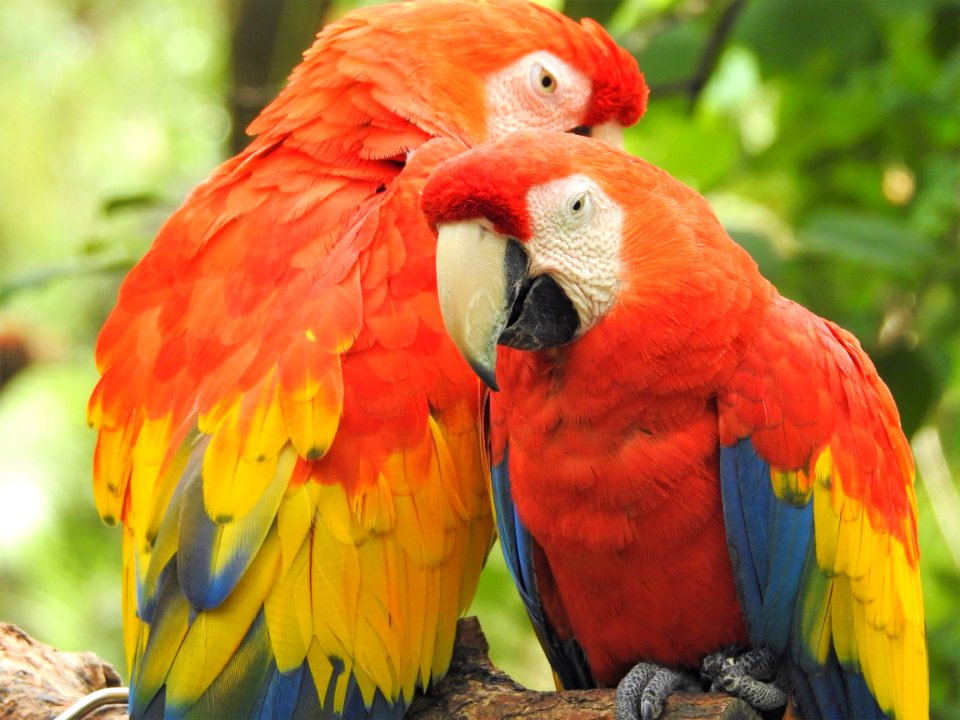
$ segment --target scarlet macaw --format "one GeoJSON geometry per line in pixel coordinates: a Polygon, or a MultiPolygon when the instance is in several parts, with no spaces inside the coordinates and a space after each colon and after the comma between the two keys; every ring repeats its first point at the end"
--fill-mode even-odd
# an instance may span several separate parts
{"type": "Polygon", "coordinates": [[[805,718],[927,717],[928,684],[912,458],[891,396],[853,335],[779,295],[745,252],[729,238],[703,198],[659,168],[586,138],[519,134],[477,148],[441,164],[425,186],[422,203],[428,219],[438,230],[438,285],[445,324],[465,356],[491,389],[489,434],[497,521],[506,558],[551,662],[565,686],[620,685],[617,717],[656,717],[666,695],[700,665],[716,682],[765,709],[784,704],[787,690],[805,718]]]}
{"type": "Polygon", "coordinates": [[[97,343],[96,358],[102,377],[89,402],[89,419],[99,433],[94,465],[96,505],[105,522],[123,522],[125,643],[132,678],[131,717],[203,718],[400,717],[415,693],[445,672],[451,656],[456,618],[469,605],[494,534],[478,430],[480,385],[444,333],[436,296],[435,241],[417,206],[428,172],[441,160],[477,142],[523,127],[616,137],[644,111],[646,89],[635,61],[593,21],[578,23],[523,0],[428,0],[357,10],[323,31],[282,92],[249,128],[256,137],[247,149],[212,172],[165,224],[149,252],[127,277],[97,343]]]}

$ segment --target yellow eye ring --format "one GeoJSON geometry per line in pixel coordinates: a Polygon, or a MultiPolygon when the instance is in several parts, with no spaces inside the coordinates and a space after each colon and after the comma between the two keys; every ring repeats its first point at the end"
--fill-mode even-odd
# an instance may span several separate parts
{"type": "Polygon", "coordinates": [[[547,70],[540,64],[536,62],[531,69],[531,81],[536,91],[544,95],[549,95],[554,93],[557,88],[557,81],[554,75],[547,70]]]}

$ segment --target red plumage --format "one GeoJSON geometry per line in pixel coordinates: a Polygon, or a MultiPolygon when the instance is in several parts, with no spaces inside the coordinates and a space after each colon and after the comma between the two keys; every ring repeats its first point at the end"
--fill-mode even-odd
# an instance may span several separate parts
{"type": "Polygon", "coordinates": [[[703,198],[656,167],[585,138],[518,134],[469,151],[440,165],[425,186],[423,208],[440,236],[441,299],[448,328],[475,369],[500,387],[490,398],[490,439],[499,529],[511,568],[556,668],[578,660],[564,640],[575,640],[583,650],[594,682],[613,686],[637,661],[697,669],[706,656],[733,644],[770,649],[789,671],[790,687],[811,717],[925,717],[927,681],[913,464],[892,397],[852,335],[779,295],[745,251],[730,239],[703,198]],[[465,300],[450,282],[466,277],[456,259],[502,258],[506,278],[515,278],[519,254],[526,278],[506,287],[494,268],[491,282],[474,281],[465,300]],[[540,342],[570,327],[570,313],[576,315],[572,338],[540,342]],[[555,295],[533,295],[549,281],[555,295]],[[506,346],[486,350],[498,337],[506,346]]]}
{"type": "Polygon", "coordinates": [[[579,24],[543,7],[519,0],[424,0],[357,10],[323,30],[286,87],[249,127],[255,137],[245,150],[216,169],[166,222],[148,253],[128,275],[96,345],[97,366],[102,375],[89,404],[89,418],[99,435],[94,463],[96,504],[106,522],[123,522],[125,640],[134,689],[131,717],[192,714],[201,717],[293,716],[400,717],[413,695],[444,673],[451,657],[457,615],[468,606],[493,535],[479,436],[480,387],[444,332],[436,296],[435,241],[417,207],[428,173],[445,158],[514,127],[565,130],[592,123],[634,122],[644,108],[645,88],[635,61],[594,23],[579,24]],[[546,67],[564,82],[546,99],[530,76],[546,67]]]}

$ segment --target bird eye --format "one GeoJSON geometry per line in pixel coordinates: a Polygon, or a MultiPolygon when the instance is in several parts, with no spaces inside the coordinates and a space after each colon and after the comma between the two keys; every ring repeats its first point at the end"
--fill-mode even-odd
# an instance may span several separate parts
{"type": "Polygon", "coordinates": [[[557,82],[555,76],[547,70],[539,63],[535,63],[531,69],[531,80],[536,90],[543,95],[549,95],[554,93],[557,87],[557,82]]]}
{"type": "Polygon", "coordinates": [[[583,210],[586,205],[586,196],[581,194],[576,197],[573,201],[570,206],[571,212],[575,215],[579,214],[583,210]]]}

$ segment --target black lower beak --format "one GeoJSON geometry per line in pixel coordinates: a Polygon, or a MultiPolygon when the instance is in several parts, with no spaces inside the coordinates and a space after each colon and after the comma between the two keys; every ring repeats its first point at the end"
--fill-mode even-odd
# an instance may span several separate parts
{"type": "Polygon", "coordinates": [[[554,279],[548,275],[527,276],[529,263],[525,252],[516,240],[509,240],[505,262],[509,320],[497,340],[498,344],[528,351],[563,345],[573,340],[579,328],[579,317],[572,303],[554,279]]]}

